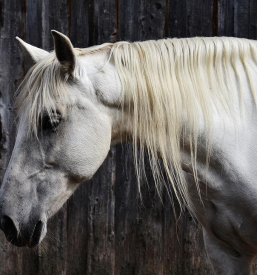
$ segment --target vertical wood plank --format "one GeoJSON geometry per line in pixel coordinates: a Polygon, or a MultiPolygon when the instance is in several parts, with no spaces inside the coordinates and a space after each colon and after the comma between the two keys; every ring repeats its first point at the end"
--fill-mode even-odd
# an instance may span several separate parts
{"type": "MultiPolygon", "coordinates": [[[[26,41],[31,44],[49,50],[53,50],[53,41],[50,30],[55,29],[67,35],[69,30],[69,0],[58,0],[54,1],[48,0],[43,1],[37,0],[27,0],[27,9],[26,22],[27,30],[26,41]]],[[[46,237],[42,244],[39,247],[37,251],[38,263],[38,274],[44,275],[57,274],[66,274],[67,258],[67,205],[65,204],[57,214],[53,218],[48,221],[48,232],[46,237]]]]}
{"type": "Polygon", "coordinates": [[[85,1],[70,1],[70,12],[71,10],[70,19],[70,31],[69,35],[72,42],[75,46],[76,47],[80,48],[84,48],[88,46],[89,44],[89,37],[92,30],[91,28],[94,27],[90,24],[90,20],[92,16],[92,0],[91,0],[87,2],[85,1]]]}
{"type": "Polygon", "coordinates": [[[107,159],[91,181],[83,183],[68,202],[68,245],[69,249],[68,254],[68,265],[67,274],[114,274],[115,261],[114,248],[115,237],[114,234],[114,208],[115,200],[114,195],[115,173],[115,148],[112,148],[107,159]]]}
{"type": "Polygon", "coordinates": [[[101,44],[105,42],[114,42],[116,41],[117,31],[117,11],[116,9],[117,5],[116,0],[110,1],[112,0],[98,0],[96,1],[92,1],[91,27],[90,32],[91,32],[90,39],[90,45],[101,44]]]}
{"type": "Polygon", "coordinates": [[[183,37],[206,36],[213,36],[213,0],[202,1],[200,0],[184,0],[178,1],[170,0],[168,10],[169,8],[168,23],[168,31],[169,37],[183,37]]]}
{"type": "MultiPolygon", "coordinates": [[[[66,274],[67,264],[67,252],[68,248],[67,243],[67,204],[65,204],[57,214],[52,219],[48,221],[48,234],[44,242],[39,248],[39,255],[40,257],[38,274],[42,275],[59,274],[66,274]]],[[[41,41],[43,49],[52,50],[53,48],[53,39],[51,34],[51,30],[54,29],[68,35],[69,29],[69,0],[57,0],[53,1],[49,0],[39,1],[37,2],[42,2],[42,22],[41,20],[42,28],[42,34],[41,41]]]]}
{"type": "Polygon", "coordinates": [[[52,1],[48,0],[44,1],[34,0],[26,0],[27,6],[26,29],[26,37],[27,41],[38,47],[42,47],[48,50],[53,50],[53,40],[51,34],[52,29],[56,30],[68,35],[69,31],[69,21],[70,11],[69,0],[58,0],[52,1]]]}
{"type": "Polygon", "coordinates": [[[221,36],[235,36],[234,30],[235,18],[234,14],[235,10],[235,6],[234,4],[235,0],[221,0],[219,1],[218,10],[218,35],[221,36]]]}
{"type": "Polygon", "coordinates": [[[154,0],[146,1],[138,1],[134,0],[130,1],[120,0],[119,3],[119,12],[120,28],[119,30],[120,40],[125,40],[132,41],[152,39],[159,39],[165,37],[165,22],[166,4],[166,0],[162,0],[152,1],[154,0]]]}
{"type": "Polygon", "coordinates": [[[134,169],[131,146],[124,149],[126,145],[124,144],[119,147],[117,155],[117,168],[116,201],[115,225],[116,245],[115,249],[116,257],[116,267],[115,274],[149,274],[156,275],[163,274],[164,269],[163,254],[163,206],[155,190],[153,179],[148,165],[146,171],[148,181],[142,181],[141,184],[142,199],[140,198],[138,190],[137,181],[134,169]]]}
{"type": "MultiPolygon", "coordinates": [[[[88,250],[90,236],[92,236],[92,232],[88,228],[88,220],[90,220],[89,213],[89,192],[92,182],[86,182],[80,186],[68,201],[67,216],[67,225],[68,231],[67,240],[69,249],[68,252],[67,273],[68,275],[83,274],[91,274],[87,271],[92,269],[89,262],[90,256],[88,250]]],[[[91,25],[89,23],[92,15],[89,15],[91,10],[92,1],[71,1],[70,33],[69,34],[71,40],[75,47],[80,47],[84,48],[88,46],[89,42],[90,32],[91,25]]]]}
{"type": "Polygon", "coordinates": [[[43,21],[42,23],[43,11],[43,5],[42,1],[39,1],[27,0],[26,5],[26,38],[26,42],[31,43],[35,46],[37,47],[41,47],[42,49],[42,27],[43,21]]]}
{"type": "Polygon", "coordinates": [[[252,39],[257,39],[257,2],[253,0],[249,0],[250,2],[250,10],[249,27],[249,38],[252,39]]]}
{"type": "Polygon", "coordinates": [[[249,28],[253,36],[254,23],[256,20],[252,16],[256,10],[256,5],[254,1],[246,0],[239,1],[237,0],[220,0],[218,8],[218,36],[231,36],[249,38],[250,34],[249,28]]]}
{"type": "MultiPolygon", "coordinates": [[[[164,275],[177,274],[189,274],[196,275],[194,274],[205,275],[212,275],[213,273],[209,264],[208,259],[204,247],[201,228],[197,221],[186,211],[183,214],[176,223],[174,216],[169,204],[168,199],[166,199],[165,204],[165,216],[163,220],[164,224],[164,235],[163,239],[164,247],[164,275]]],[[[175,205],[178,213],[179,213],[179,208],[177,202],[175,205]]]]}
{"type": "MultiPolygon", "coordinates": [[[[15,137],[15,113],[13,107],[14,92],[23,75],[23,70],[21,53],[18,47],[18,42],[14,39],[17,35],[24,38],[25,34],[25,1],[13,1],[1,0],[0,3],[0,57],[0,109],[0,139],[1,145],[0,164],[1,162],[0,178],[2,179],[6,166],[7,166],[14,143],[15,137]]],[[[37,259],[33,256],[33,251],[26,249],[20,249],[11,245],[7,242],[3,233],[1,231],[0,236],[0,274],[22,274],[23,272],[27,272],[27,274],[33,274],[37,269],[37,259]],[[36,261],[29,267],[26,263],[28,259],[32,259],[36,261]]]]}
{"type": "MultiPolygon", "coordinates": [[[[88,182],[83,183],[68,202],[68,247],[69,245],[67,274],[114,274],[115,264],[115,260],[114,245],[115,241],[114,228],[114,221],[115,199],[114,195],[115,181],[116,157],[116,149],[112,148],[106,160],[94,177],[88,182]]],[[[72,1],[71,10],[71,15],[70,36],[74,46],[83,47],[99,44],[105,42],[113,42],[116,40],[117,28],[116,1],[106,0],[101,0],[95,1],[91,0],[87,2],[77,1],[72,1]]]]}
{"type": "MultiPolygon", "coordinates": [[[[163,274],[164,263],[163,260],[163,206],[155,190],[153,179],[148,165],[146,169],[148,181],[142,180],[142,200],[140,199],[135,175],[131,145],[124,144],[118,147],[117,160],[116,206],[115,219],[115,226],[116,244],[115,251],[116,267],[115,274],[149,274],[156,275],[163,274]]],[[[119,6],[119,22],[120,26],[119,33],[120,40],[127,40],[132,41],[163,38],[165,34],[165,20],[166,0],[150,1],[127,1],[121,0],[119,6]]]]}
{"type": "MultiPolygon", "coordinates": [[[[202,238],[202,233],[200,225],[196,222],[186,210],[177,223],[172,212],[167,203],[168,200],[166,199],[164,219],[164,235],[163,239],[165,252],[164,253],[165,261],[164,274],[213,274],[206,255],[202,238]]],[[[217,18],[215,12],[217,12],[215,6],[217,3],[212,0],[203,1],[199,0],[190,0],[175,1],[169,0],[169,10],[167,31],[170,37],[183,37],[206,36],[213,36],[216,31],[215,21],[217,18]]]]}
{"type": "Polygon", "coordinates": [[[234,35],[237,37],[241,37],[248,38],[249,36],[249,25],[250,13],[249,15],[250,7],[250,1],[248,0],[241,0],[239,1],[235,1],[234,10],[234,19],[235,17],[234,24],[234,35]]]}

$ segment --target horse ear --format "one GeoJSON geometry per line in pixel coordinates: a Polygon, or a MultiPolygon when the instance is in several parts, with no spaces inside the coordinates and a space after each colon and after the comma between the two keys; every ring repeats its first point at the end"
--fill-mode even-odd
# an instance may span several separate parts
{"type": "Polygon", "coordinates": [[[63,69],[67,74],[71,75],[73,72],[75,68],[76,62],[76,57],[74,51],[73,46],[69,38],[58,31],[52,30],[51,32],[53,36],[54,41],[54,45],[57,58],[59,61],[63,69]]]}
{"type": "Polygon", "coordinates": [[[25,42],[21,39],[18,37],[15,38],[19,41],[19,45],[20,45],[22,49],[25,54],[25,56],[32,65],[33,65],[44,58],[45,57],[49,54],[47,51],[41,49],[31,45],[25,42]]]}

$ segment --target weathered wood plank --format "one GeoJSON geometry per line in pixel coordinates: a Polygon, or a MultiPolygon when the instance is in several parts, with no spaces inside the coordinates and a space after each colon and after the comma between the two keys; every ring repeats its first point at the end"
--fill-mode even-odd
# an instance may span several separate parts
{"type": "Polygon", "coordinates": [[[116,244],[115,250],[116,254],[116,267],[115,274],[159,274],[163,274],[164,263],[163,252],[163,206],[155,190],[153,179],[148,166],[146,170],[148,181],[147,183],[144,179],[141,183],[142,198],[140,198],[132,158],[132,153],[131,146],[125,149],[126,145],[124,144],[119,147],[117,155],[117,166],[116,201],[115,226],[116,244]]]}
{"type": "MultiPolygon", "coordinates": [[[[202,237],[201,227],[192,218],[187,211],[180,218],[177,223],[171,210],[165,203],[164,228],[164,244],[165,270],[164,274],[212,274],[211,268],[205,253],[202,237]]],[[[211,36],[215,35],[217,22],[216,7],[216,2],[212,0],[203,1],[197,0],[187,1],[189,0],[183,0],[181,1],[169,1],[169,10],[167,31],[170,37],[183,37],[206,36],[211,36]]]]}
{"type": "MultiPolygon", "coordinates": [[[[193,249],[197,247],[198,242],[196,237],[190,237],[193,233],[200,236],[200,240],[202,240],[201,233],[190,221],[191,217],[185,214],[177,226],[175,221],[171,205],[162,209],[160,203],[153,194],[147,194],[147,190],[143,191],[146,201],[145,206],[151,202],[153,207],[142,210],[135,200],[138,195],[135,184],[136,180],[133,174],[132,164],[130,161],[128,174],[130,178],[127,182],[122,182],[123,175],[117,176],[117,184],[120,194],[116,192],[116,237],[116,274],[133,274],[132,271],[136,274],[197,274],[212,274],[208,265],[205,261],[203,244],[197,254],[198,258],[194,261],[193,249]],[[158,219],[156,220],[152,217],[158,217],[159,212],[159,217],[163,224],[160,227],[162,231],[158,231],[158,219]],[[176,229],[178,227],[183,228],[178,236],[176,229]],[[126,196],[122,198],[122,189],[126,190],[125,192],[126,196]],[[155,237],[160,240],[157,245],[155,241],[155,237]],[[184,223],[192,228],[184,228],[184,223]],[[147,232],[152,232],[147,237],[147,232]],[[141,234],[139,240],[137,234],[141,234]],[[146,249],[143,254],[143,246],[146,249]],[[205,273],[200,272],[205,269],[205,273]],[[203,262],[200,258],[204,258],[203,262]],[[167,244],[174,244],[173,246],[167,244]],[[124,216],[123,220],[120,219],[124,216]]],[[[146,26],[149,26],[149,21],[146,20],[147,16],[141,15],[140,2],[130,2],[131,6],[127,7],[124,1],[124,7],[120,3],[120,17],[124,22],[120,21],[120,26],[119,34],[121,39],[134,41],[135,40],[156,39],[161,38],[166,28],[170,35],[183,37],[187,36],[202,35],[211,36],[213,31],[212,19],[213,13],[212,0],[202,5],[199,1],[180,1],[179,3],[174,1],[169,1],[169,10],[168,25],[164,21],[164,16],[162,16],[163,22],[158,24],[157,30],[157,34],[153,35],[150,29],[145,34],[146,26]],[[180,18],[180,14],[182,18],[179,22],[179,26],[174,27],[172,24],[178,24],[177,18],[180,18]],[[176,29],[181,31],[176,33],[176,29]]],[[[120,172],[121,166],[122,161],[118,161],[116,170],[120,172]]],[[[152,11],[154,8],[153,2],[151,3],[152,11]]],[[[160,7],[166,4],[160,3],[160,7]]]]}
{"type": "MultiPolygon", "coordinates": [[[[31,44],[48,50],[53,49],[53,41],[50,30],[55,29],[68,35],[69,25],[69,4],[68,0],[60,0],[54,1],[48,0],[44,1],[36,0],[27,0],[26,27],[26,41],[31,44]]],[[[47,236],[36,252],[38,259],[38,267],[37,274],[45,275],[56,274],[66,274],[67,256],[67,206],[64,205],[57,215],[52,218],[48,223],[48,231],[47,236]]],[[[32,265],[33,261],[29,264],[32,265]]]]}
{"type": "Polygon", "coordinates": [[[248,0],[242,0],[238,1],[235,1],[234,10],[234,36],[239,37],[249,38],[249,27],[250,13],[249,15],[250,7],[250,1],[248,0]]]}
{"type": "Polygon", "coordinates": [[[234,19],[235,21],[234,14],[234,8],[235,10],[234,3],[236,1],[232,0],[221,0],[219,1],[218,10],[218,35],[221,36],[235,36],[234,29],[234,19]]]}
{"type": "MultiPolygon", "coordinates": [[[[43,244],[39,248],[39,255],[40,257],[38,274],[42,275],[59,274],[66,274],[67,260],[67,249],[68,251],[67,242],[67,203],[61,209],[48,223],[48,237],[44,240],[43,244]]],[[[51,34],[51,30],[54,29],[59,31],[67,35],[69,30],[69,16],[70,12],[69,7],[69,0],[57,0],[53,1],[47,0],[42,2],[42,39],[42,47],[48,50],[53,49],[53,39],[51,34]]]]}
{"type": "Polygon", "coordinates": [[[152,39],[159,39],[165,37],[165,23],[166,5],[166,1],[162,0],[152,1],[154,0],[146,1],[137,1],[135,0],[131,1],[119,0],[119,26],[120,26],[119,30],[120,40],[127,40],[132,41],[152,39]]]}
{"type": "Polygon", "coordinates": [[[70,16],[70,30],[69,35],[72,42],[75,46],[75,47],[84,48],[88,46],[89,44],[89,37],[91,32],[92,34],[92,29],[90,28],[94,27],[90,24],[90,20],[92,16],[92,0],[88,1],[71,1],[70,8],[71,13],[70,16]]]}
{"type": "MultiPolygon", "coordinates": [[[[88,183],[83,183],[68,201],[67,216],[67,225],[68,233],[67,238],[68,248],[67,263],[67,274],[71,275],[80,274],[91,274],[87,271],[91,269],[89,262],[90,256],[88,251],[89,240],[93,233],[88,230],[89,208],[89,194],[88,185],[92,186],[92,182],[86,182],[88,183]]],[[[84,48],[88,46],[89,42],[90,28],[89,22],[91,14],[89,18],[91,1],[88,2],[84,1],[72,1],[70,6],[71,10],[70,32],[69,35],[71,40],[75,47],[80,47],[84,48]]]]}
{"type": "Polygon", "coordinates": [[[231,36],[249,38],[249,27],[252,33],[251,25],[249,24],[255,24],[256,20],[251,17],[250,14],[254,14],[254,10],[257,11],[255,6],[254,1],[248,0],[244,0],[240,1],[236,0],[219,0],[218,19],[218,36],[231,36]],[[251,23],[250,22],[251,19],[251,23]]]}
{"type": "Polygon", "coordinates": [[[205,36],[213,36],[213,0],[202,1],[200,0],[193,0],[191,1],[187,0],[175,1],[170,0],[168,10],[169,8],[168,23],[168,31],[169,37],[182,37],[205,36]]]}
{"type": "MultiPolygon", "coordinates": [[[[90,182],[83,183],[68,202],[68,245],[69,249],[68,254],[68,259],[67,274],[114,274],[115,264],[115,249],[114,244],[115,240],[114,229],[114,222],[115,200],[114,194],[115,182],[116,153],[115,148],[112,148],[107,158],[102,166],[90,182]]],[[[71,11],[72,11],[70,30],[70,37],[75,46],[82,47],[99,44],[105,42],[114,42],[116,39],[116,26],[117,22],[116,9],[116,1],[105,0],[95,1],[91,0],[87,2],[72,1],[71,11]]]]}
{"type": "MultiPolygon", "coordinates": [[[[142,200],[140,199],[135,175],[131,145],[122,144],[119,148],[117,155],[117,166],[116,201],[115,226],[116,244],[115,250],[116,266],[115,274],[163,274],[164,269],[163,246],[163,206],[155,190],[153,179],[148,165],[146,169],[148,181],[142,180],[142,184],[141,188],[142,194],[142,200]]],[[[166,1],[160,0],[158,1],[120,1],[119,10],[119,34],[120,40],[126,40],[131,41],[163,38],[165,34],[165,19],[166,1]]]]}
{"type": "Polygon", "coordinates": [[[43,242],[38,249],[39,265],[37,274],[43,275],[60,274],[66,274],[67,262],[68,262],[67,255],[67,249],[68,251],[67,242],[67,205],[65,204],[62,208],[54,217],[49,220],[48,225],[48,230],[47,235],[43,242]]]}
{"type": "MultiPolygon", "coordinates": [[[[21,53],[18,47],[18,42],[14,39],[17,35],[23,38],[25,34],[25,5],[24,1],[12,1],[2,0],[0,3],[0,29],[0,65],[0,96],[1,130],[1,160],[1,166],[0,177],[3,178],[3,173],[7,165],[14,144],[15,134],[15,113],[12,107],[13,105],[13,96],[19,82],[23,74],[22,60],[21,53]]],[[[21,250],[7,243],[4,235],[1,231],[0,236],[0,274],[21,274],[25,272],[28,274],[33,274],[37,268],[37,259],[33,256],[33,251],[26,249],[21,250]],[[34,260],[34,263],[29,266],[27,264],[28,259],[34,260]]]]}
{"type": "Polygon", "coordinates": [[[249,26],[249,38],[252,39],[257,39],[257,2],[253,0],[249,0],[250,2],[250,6],[249,13],[250,11],[249,26]]]}
{"type": "Polygon", "coordinates": [[[48,50],[53,50],[53,40],[51,34],[52,29],[56,30],[68,35],[69,29],[70,11],[69,0],[46,1],[32,0],[27,0],[26,30],[26,38],[29,42],[38,47],[43,47],[48,50]]]}
{"type": "Polygon", "coordinates": [[[113,148],[102,166],[91,181],[83,183],[68,202],[68,245],[69,249],[68,254],[68,265],[67,274],[114,274],[115,261],[114,248],[114,243],[115,239],[114,232],[114,205],[115,201],[114,194],[115,172],[115,148],[113,148]]]}
{"type": "Polygon", "coordinates": [[[42,1],[37,1],[29,0],[27,1],[26,10],[26,42],[30,43],[34,43],[32,44],[37,47],[42,47],[42,30],[43,18],[42,20],[43,14],[43,5],[42,1]]]}
{"type": "MultiPolygon", "coordinates": [[[[174,219],[173,210],[171,209],[167,198],[165,202],[165,216],[163,220],[164,224],[164,236],[163,240],[164,246],[164,256],[165,262],[164,271],[163,275],[178,274],[187,274],[212,275],[213,273],[210,267],[206,253],[204,247],[201,228],[197,221],[186,211],[183,214],[177,221],[174,219]]],[[[177,213],[179,213],[179,208],[176,203],[177,213]]]]}
{"type": "Polygon", "coordinates": [[[116,0],[113,1],[109,0],[96,0],[98,1],[93,1],[92,5],[92,9],[90,31],[91,32],[90,39],[90,45],[101,44],[105,42],[114,42],[116,41],[117,31],[117,9],[116,11],[117,4],[116,0]]]}

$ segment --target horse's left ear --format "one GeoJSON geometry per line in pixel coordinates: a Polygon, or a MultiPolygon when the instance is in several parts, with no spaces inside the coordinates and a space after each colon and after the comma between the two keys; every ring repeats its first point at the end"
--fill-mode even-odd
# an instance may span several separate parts
{"type": "Polygon", "coordinates": [[[76,57],[75,55],[73,46],[69,38],[58,31],[53,30],[51,31],[54,41],[54,45],[57,58],[59,61],[65,73],[71,75],[74,71],[76,63],[76,57]]]}
{"type": "Polygon", "coordinates": [[[18,37],[15,38],[19,41],[19,44],[23,50],[24,53],[27,60],[29,61],[30,65],[33,65],[38,62],[50,54],[46,51],[31,45],[27,43],[18,37]]]}

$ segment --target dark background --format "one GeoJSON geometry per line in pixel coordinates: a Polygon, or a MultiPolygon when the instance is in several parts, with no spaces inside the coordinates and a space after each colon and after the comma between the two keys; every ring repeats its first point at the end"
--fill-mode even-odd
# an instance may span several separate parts
{"type": "MultiPolygon", "coordinates": [[[[186,213],[176,222],[164,192],[162,204],[157,197],[149,178],[149,187],[143,184],[143,203],[138,196],[130,150],[125,150],[126,145],[112,148],[106,161],[91,181],[83,184],[55,217],[50,220],[48,227],[49,232],[43,244],[33,250],[17,248],[7,243],[2,232],[0,234],[0,275],[24,274],[29,275],[66,275],[76,274],[107,275],[111,274],[124,275],[212,274],[204,251],[200,226],[186,213]]],[[[18,84],[24,75],[25,68],[22,55],[15,38],[16,34],[29,43],[47,50],[53,50],[53,43],[50,30],[55,29],[69,36],[75,47],[85,47],[106,42],[125,40],[133,41],[138,40],[157,39],[165,37],[217,36],[236,36],[257,39],[257,1],[251,0],[86,0],[0,0],[0,162],[0,174],[2,178],[14,143],[15,133],[13,102],[13,95],[18,84]]]]}

